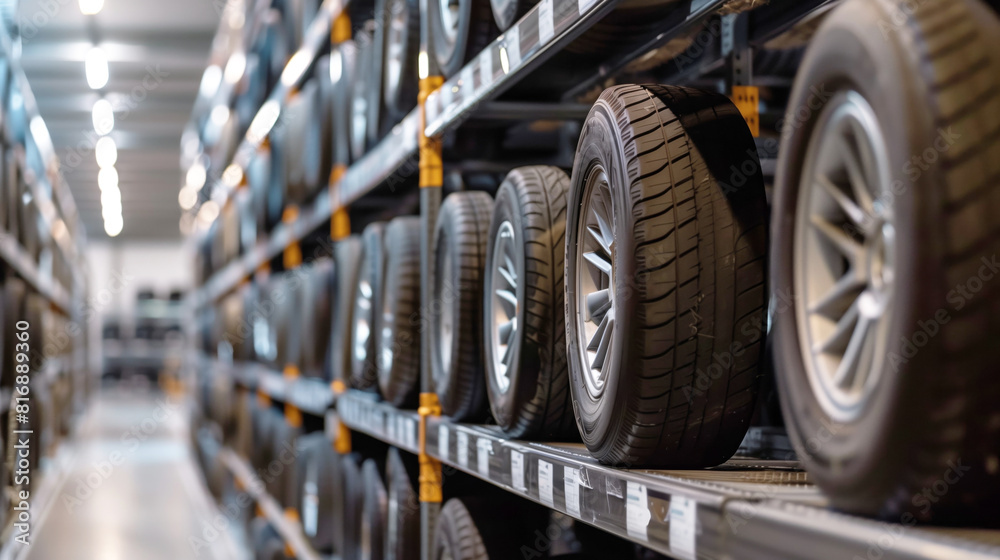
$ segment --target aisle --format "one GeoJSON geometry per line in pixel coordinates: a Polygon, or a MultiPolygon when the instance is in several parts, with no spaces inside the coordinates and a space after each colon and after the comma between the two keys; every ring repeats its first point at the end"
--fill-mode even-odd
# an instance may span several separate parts
{"type": "Polygon", "coordinates": [[[183,408],[156,395],[105,391],[84,416],[77,440],[67,443],[68,459],[63,469],[63,482],[47,513],[32,530],[32,544],[26,557],[33,560],[172,560],[194,558],[235,560],[241,558],[231,531],[209,532],[208,547],[195,552],[191,544],[192,538],[205,539],[205,530],[218,512],[201,479],[187,442],[187,426],[183,408]]]}

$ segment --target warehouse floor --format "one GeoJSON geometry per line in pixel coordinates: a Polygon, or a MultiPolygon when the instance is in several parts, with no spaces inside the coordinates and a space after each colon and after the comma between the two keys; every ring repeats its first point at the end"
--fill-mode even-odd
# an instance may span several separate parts
{"type": "Polygon", "coordinates": [[[81,420],[77,438],[66,440],[47,472],[59,479],[57,491],[41,512],[35,511],[27,559],[174,560],[182,558],[235,559],[242,558],[234,531],[213,531],[209,524],[219,514],[198,472],[187,439],[187,415],[184,407],[148,393],[105,391],[95,401],[81,420]]]}

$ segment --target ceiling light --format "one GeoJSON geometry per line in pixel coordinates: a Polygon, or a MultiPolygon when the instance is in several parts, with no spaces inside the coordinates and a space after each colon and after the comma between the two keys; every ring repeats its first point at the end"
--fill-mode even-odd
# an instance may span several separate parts
{"type": "Polygon", "coordinates": [[[102,192],[109,189],[118,187],[119,179],[117,171],[114,167],[108,167],[100,169],[98,176],[98,183],[99,187],[102,192]]]}
{"type": "Polygon", "coordinates": [[[230,114],[228,107],[221,105],[216,105],[212,110],[210,116],[211,122],[217,126],[222,126],[226,124],[230,114]]]}
{"type": "Polygon", "coordinates": [[[225,68],[225,74],[224,72],[225,81],[230,84],[236,84],[243,75],[246,67],[246,56],[241,52],[237,50],[229,59],[225,68]]]}
{"type": "Polygon", "coordinates": [[[113,139],[109,136],[102,136],[97,142],[95,148],[95,157],[100,168],[113,167],[117,160],[117,148],[113,139]]]}
{"type": "Polygon", "coordinates": [[[92,47],[86,56],[85,65],[87,82],[91,89],[101,89],[107,85],[109,77],[108,59],[104,51],[99,47],[92,47]]]}
{"type": "Polygon", "coordinates": [[[186,174],[186,185],[197,191],[204,187],[206,180],[206,171],[204,166],[200,162],[193,164],[186,174]]]}
{"type": "Polygon", "coordinates": [[[119,215],[117,216],[112,216],[111,219],[104,219],[104,225],[106,234],[110,237],[115,237],[120,234],[123,229],[123,218],[119,215]]]}
{"type": "Polygon", "coordinates": [[[100,99],[93,105],[92,118],[95,131],[100,135],[107,135],[113,130],[114,124],[114,111],[110,102],[105,99],[100,99]]]}
{"type": "Polygon", "coordinates": [[[222,71],[218,65],[211,65],[206,68],[203,74],[199,89],[199,94],[205,98],[210,98],[214,96],[218,90],[222,77],[222,71]]]}
{"type": "Polygon", "coordinates": [[[178,196],[178,201],[182,210],[189,210],[193,208],[198,198],[198,191],[188,185],[186,185],[180,189],[178,196]]]}
{"type": "Polygon", "coordinates": [[[83,15],[96,15],[101,11],[104,5],[104,0],[79,0],[79,4],[80,10],[83,15]]]}
{"type": "Polygon", "coordinates": [[[115,187],[108,188],[101,191],[101,201],[102,207],[106,210],[110,208],[116,208],[119,213],[121,209],[121,192],[118,186],[113,186],[115,187]]]}
{"type": "Polygon", "coordinates": [[[102,207],[102,217],[105,221],[116,219],[120,219],[122,215],[122,207],[120,202],[117,204],[111,204],[102,207]]]}

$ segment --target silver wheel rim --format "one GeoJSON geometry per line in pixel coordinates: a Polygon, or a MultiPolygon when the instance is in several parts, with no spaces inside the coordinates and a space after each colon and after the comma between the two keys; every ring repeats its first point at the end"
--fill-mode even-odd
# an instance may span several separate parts
{"type": "Polygon", "coordinates": [[[492,302],[489,311],[491,315],[491,331],[490,342],[494,376],[497,386],[502,394],[506,394],[510,387],[511,381],[509,373],[517,339],[517,314],[518,308],[517,287],[518,277],[516,263],[515,235],[512,223],[505,221],[498,228],[493,249],[493,269],[491,278],[492,302]]]}
{"type": "Polygon", "coordinates": [[[585,372],[584,379],[588,392],[592,398],[599,398],[604,391],[614,334],[615,308],[614,283],[614,236],[613,206],[610,183],[603,167],[596,164],[589,172],[586,179],[580,223],[577,233],[576,278],[577,303],[576,322],[577,345],[585,372]]]}
{"type": "MultiPolygon", "coordinates": [[[[393,326],[395,318],[395,313],[390,298],[386,296],[390,293],[386,290],[383,294],[383,305],[382,312],[383,316],[380,345],[377,353],[379,362],[379,371],[387,375],[391,370],[394,358],[394,353],[393,326]]],[[[390,271],[387,266],[384,282],[391,282],[390,271]]]]}
{"type": "Polygon", "coordinates": [[[458,34],[458,28],[460,20],[460,4],[459,0],[438,0],[441,16],[442,27],[448,41],[451,45],[456,42],[458,34]]]}
{"type": "Polygon", "coordinates": [[[454,300],[457,294],[449,290],[441,289],[445,286],[449,285],[453,277],[452,270],[453,264],[451,254],[442,243],[442,251],[437,255],[440,263],[438,282],[438,301],[440,301],[440,317],[437,323],[438,327],[437,338],[440,352],[441,368],[435,379],[438,387],[442,387],[447,379],[451,364],[454,332],[454,300]]]}
{"type": "Polygon", "coordinates": [[[851,91],[837,94],[820,115],[806,153],[794,228],[794,287],[802,302],[796,306],[796,323],[807,376],[815,396],[826,413],[836,421],[850,422],[859,416],[881,377],[893,300],[895,253],[894,216],[888,189],[890,183],[887,146],[874,110],[859,93],[851,91]]]}
{"type": "Polygon", "coordinates": [[[373,327],[373,290],[371,284],[366,279],[362,278],[359,283],[358,293],[356,297],[356,306],[354,316],[355,323],[353,340],[355,361],[362,370],[368,355],[368,346],[373,327]]]}

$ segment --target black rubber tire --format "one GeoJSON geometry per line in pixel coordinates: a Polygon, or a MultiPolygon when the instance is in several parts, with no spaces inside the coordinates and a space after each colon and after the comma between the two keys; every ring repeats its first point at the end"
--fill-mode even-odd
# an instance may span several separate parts
{"type": "Polygon", "coordinates": [[[466,497],[449,499],[442,507],[433,538],[432,559],[439,560],[450,558],[454,560],[504,560],[524,557],[523,547],[536,539],[535,531],[544,531],[549,514],[549,510],[518,500],[500,496],[493,499],[466,497]]]}
{"type": "Polygon", "coordinates": [[[311,79],[290,100],[284,112],[288,130],[284,136],[285,178],[288,203],[303,204],[312,198],[320,188],[326,186],[332,164],[329,144],[323,141],[329,139],[332,122],[323,121],[324,112],[318,80],[311,79]]]}
{"type": "Polygon", "coordinates": [[[260,517],[255,519],[251,525],[253,538],[255,560],[286,560],[284,543],[280,535],[274,527],[268,522],[266,518],[260,517]]]}
{"type": "MultiPolygon", "coordinates": [[[[7,388],[14,387],[16,374],[15,365],[16,346],[21,342],[17,337],[16,322],[24,320],[23,303],[26,298],[27,287],[23,280],[6,272],[2,288],[3,292],[3,303],[0,318],[3,322],[0,326],[0,332],[2,332],[2,342],[0,346],[2,358],[0,365],[0,386],[7,388]]],[[[4,431],[5,435],[10,432],[4,431]]]]}
{"type": "Polygon", "coordinates": [[[458,73],[463,66],[482,51],[489,43],[499,35],[493,15],[490,0],[457,0],[459,4],[459,19],[454,43],[448,40],[440,8],[440,2],[428,2],[428,11],[429,23],[432,42],[431,48],[444,77],[450,77],[458,73]]]}
{"type": "Polygon", "coordinates": [[[420,334],[418,330],[420,302],[420,219],[416,217],[398,217],[389,222],[385,235],[385,281],[382,286],[381,310],[376,342],[378,381],[383,398],[397,407],[408,408],[416,405],[419,392],[420,378],[420,334]]]}
{"type": "Polygon", "coordinates": [[[360,537],[361,516],[363,515],[364,495],[363,480],[358,457],[352,454],[341,457],[341,491],[334,501],[334,519],[341,522],[335,523],[334,530],[335,552],[339,553],[341,560],[360,560],[360,551],[358,545],[360,537]]]}
{"type": "Polygon", "coordinates": [[[701,468],[728,461],[741,443],[754,409],[763,340],[747,336],[745,328],[759,325],[766,301],[767,206],[754,141],[740,113],[727,97],[689,88],[626,85],[605,90],[587,117],[577,149],[568,204],[566,259],[567,339],[574,407],[583,442],[601,462],[634,466],[655,465],[672,468],[701,468]],[[577,248],[586,225],[583,209],[586,179],[598,164],[607,171],[614,237],[611,263],[614,273],[612,342],[606,356],[603,391],[593,397],[585,376],[591,375],[578,341],[578,292],[577,248]],[[735,189],[721,183],[742,160],[754,164],[743,185],[735,189]],[[720,370],[716,379],[707,376],[711,365],[720,370]],[[718,356],[730,356],[724,364],[718,356]]]}
{"type": "Polygon", "coordinates": [[[401,453],[397,448],[390,448],[386,461],[387,523],[385,529],[385,551],[384,560],[420,560],[420,505],[417,490],[419,486],[418,478],[419,466],[415,456],[407,453],[401,453]]]}
{"type": "Polygon", "coordinates": [[[347,165],[353,161],[351,146],[351,92],[357,71],[358,57],[358,48],[353,40],[348,40],[336,46],[331,52],[331,80],[333,80],[333,115],[332,119],[333,127],[333,160],[335,164],[347,165]]]}
{"type": "Polygon", "coordinates": [[[434,287],[432,305],[438,312],[432,313],[430,329],[432,333],[431,355],[432,385],[439,398],[443,413],[457,420],[481,420],[485,403],[484,358],[482,328],[483,279],[489,223],[494,201],[485,192],[460,192],[449,195],[441,206],[436,226],[433,247],[435,255],[434,287]]]}
{"type": "Polygon", "coordinates": [[[378,373],[376,361],[376,340],[381,329],[382,289],[385,268],[384,245],[383,241],[386,224],[382,222],[374,222],[366,227],[362,235],[362,251],[357,288],[353,297],[354,304],[352,325],[351,380],[354,387],[362,390],[377,389],[378,381],[378,373]]]}
{"type": "Polygon", "coordinates": [[[354,78],[350,91],[350,118],[349,122],[350,138],[350,149],[352,160],[356,160],[362,157],[372,145],[369,136],[369,130],[373,124],[369,121],[372,117],[371,106],[371,89],[377,80],[375,74],[378,68],[375,61],[376,49],[375,37],[376,22],[369,19],[354,37],[355,44],[358,48],[354,78]]]}
{"type": "Polygon", "coordinates": [[[489,233],[484,274],[483,327],[487,393],[494,419],[511,437],[556,440],[577,436],[573,412],[566,361],[564,283],[566,196],[569,189],[569,177],[559,168],[548,166],[531,166],[511,170],[497,192],[489,233]],[[506,392],[499,386],[491,341],[500,337],[492,310],[499,297],[495,292],[509,288],[508,284],[494,285],[493,271],[503,256],[495,254],[502,224],[510,224],[511,230],[504,229],[504,235],[512,234],[517,298],[514,323],[519,327],[506,342],[511,356],[505,372],[510,384],[506,392]]]}
{"type": "Polygon", "coordinates": [[[340,457],[334,450],[332,444],[321,431],[309,436],[310,451],[305,459],[300,480],[301,488],[299,509],[304,534],[316,550],[324,553],[333,551],[334,545],[333,531],[336,520],[334,516],[336,491],[341,475],[340,457]]]}
{"type": "Polygon", "coordinates": [[[387,27],[383,84],[383,96],[385,111],[383,133],[402,120],[416,105],[418,94],[417,62],[419,51],[420,33],[419,2],[415,0],[387,0],[386,13],[389,19],[387,27]],[[395,56],[395,72],[390,63],[395,56]]]}
{"type": "Polygon", "coordinates": [[[271,460],[266,467],[269,480],[267,486],[269,494],[283,507],[295,506],[295,497],[297,491],[294,479],[296,442],[301,432],[301,428],[291,426],[280,412],[272,409],[272,430],[270,439],[271,447],[271,460]]]}
{"type": "Polygon", "coordinates": [[[332,353],[331,376],[333,380],[341,380],[346,384],[350,384],[351,356],[353,344],[353,307],[359,272],[362,243],[359,235],[352,235],[335,243],[335,284],[336,288],[333,306],[333,328],[331,332],[331,349],[332,353]]]}
{"type": "Polygon", "coordinates": [[[256,401],[257,397],[251,394],[250,398],[255,399],[255,404],[253,410],[252,437],[253,445],[252,449],[251,462],[255,469],[259,470],[266,467],[271,460],[272,446],[270,442],[271,436],[273,429],[271,410],[260,406],[256,401]]]}
{"type": "Polygon", "coordinates": [[[278,9],[271,8],[262,17],[262,28],[258,45],[257,51],[266,69],[267,83],[267,91],[271,91],[280,80],[281,74],[288,59],[290,51],[288,35],[282,12],[278,9]]]}
{"type": "Polygon", "coordinates": [[[495,23],[499,32],[504,32],[530,10],[534,3],[529,0],[491,0],[490,4],[495,23]]]}
{"type": "Polygon", "coordinates": [[[256,411],[256,397],[253,393],[243,390],[239,390],[232,395],[236,399],[235,418],[236,428],[233,439],[226,443],[240,456],[249,460],[254,453],[254,418],[256,411]]]}
{"type": "Polygon", "coordinates": [[[270,155],[269,151],[258,149],[255,153],[247,167],[246,176],[251,196],[256,224],[257,236],[261,237],[268,232],[271,225],[269,217],[270,155]]]}
{"type": "Polygon", "coordinates": [[[383,470],[375,460],[369,459],[364,462],[362,469],[364,500],[358,542],[361,554],[361,558],[373,560],[383,560],[385,551],[385,529],[387,522],[387,495],[385,485],[382,479],[383,470]]]}
{"type": "Polygon", "coordinates": [[[330,339],[333,320],[333,297],[335,285],[335,267],[332,257],[321,257],[310,264],[310,281],[312,298],[306,306],[312,310],[308,313],[311,320],[304,325],[311,325],[313,332],[310,339],[314,346],[307,348],[303,348],[303,376],[324,379],[329,379],[330,349],[330,339]]]}
{"type": "Polygon", "coordinates": [[[801,460],[836,508],[905,523],[996,525],[995,506],[1000,495],[995,459],[1000,453],[1000,424],[995,421],[1000,380],[996,375],[996,341],[1000,333],[996,312],[1000,297],[997,282],[981,281],[982,291],[971,292],[965,287],[996,272],[995,259],[1000,243],[993,216],[1000,211],[996,170],[1000,157],[1000,24],[995,14],[979,2],[928,0],[915,8],[903,1],[868,2],[848,0],[827,17],[810,45],[791,94],[778,167],[772,236],[774,294],[783,294],[788,310],[775,316],[773,335],[780,397],[789,434],[801,460]],[[891,202],[896,237],[893,304],[889,311],[883,370],[853,422],[835,421],[820,404],[807,376],[798,335],[793,250],[795,213],[806,151],[824,106],[848,87],[870,104],[884,135],[891,187],[883,196],[891,202]]]}

